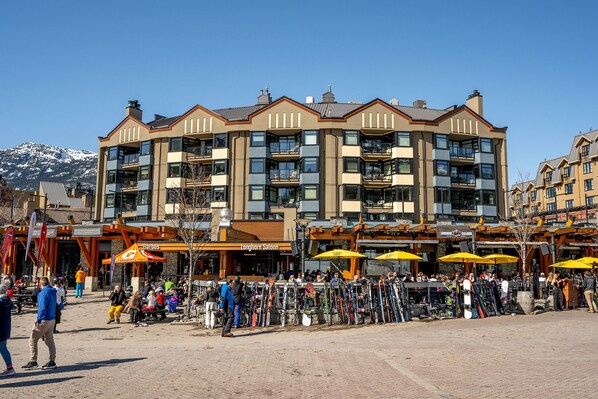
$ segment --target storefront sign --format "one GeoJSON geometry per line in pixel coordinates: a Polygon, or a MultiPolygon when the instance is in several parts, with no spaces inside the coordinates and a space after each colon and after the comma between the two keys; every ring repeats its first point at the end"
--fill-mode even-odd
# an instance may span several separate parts
{"type": "Polygon", "coordinates": [[[256,251],[279,251],[279,246],[277,245],[265,244],[242,244],[240,247],[242,251],[249,251],[247,252],[256,251]]]}
{"type": "MultiPolygon", "coordinates": [[[[55,228],[47,228],[46,234],[46,238],[56,238],[57,236],[57,229],[55,228]]],[[[37,227],[34,229],[33,234],[33,238],[40,238],[41,232],[41,225],[39,228],[37,227]]]]}
{"type": "Polygon", "coordinates": [[[160,245],[158,244],[144,244],[142,247],[143,250],[154,251],[160,251],[160,245]]]}
{"type": "Polygon", "coordinates": [[[101,237],[103,234],[103,227],[101,226],[91,226],[87,225],[89,226],[74,226],[73,229],[72,237],[101,237]]]}
{"type": "Polygon", "coordinates": [[[457,226],[441,225],[437,225],[436,230],[437,228],[437,236],[441,238],[464,238],[473,236],[473,230],[467,226],[457,226]]]}

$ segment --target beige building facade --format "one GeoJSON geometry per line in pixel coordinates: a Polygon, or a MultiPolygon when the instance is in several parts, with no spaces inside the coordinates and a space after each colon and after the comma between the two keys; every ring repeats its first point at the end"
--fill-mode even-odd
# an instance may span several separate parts
{"type": "Polygon", "coordinates": [[[267,89],[261,92],[255,105],[213,110],[197,105],[180,116],[164,117],[156,114],[151,122],[143,122],[139,102],[131,101],[126,109],[126,118],[99,141],[96,219],[110,222],[119,216],[130,221],[164,221],[177,211],[172,190],[202,188],[208,201],[203,211],[212,214],[223,208],[231,209],[233,219],[283,219],[291,240],[295,225],[294,219],[367,221],[405,223],[435,222],[441,220],[457,222],[477,222],[481,217],[494,222],[505,215],[508,186],[506,154],[506,128],[495,127],[483,117],[483,97],[475,90],[467,99],[466,104],[442,109],[428,109],[424,100],[418,100],[411,106],[400,105],[396,99],[389,102],[376,99],[366,103],[339,103],[329,89],[318,103],[311,96],[301,103],[285,96],[273,101],[267,89]]]}
{"type": "Polygon", "coordinates": [[[515,208],[533,217],[541,218],[549,222],[564,222],[568,220],[582,222],[595,222],[596,216],[595,206],[598,199],[598,173],[596,161],[598,157],[598,130],[592,130],[574,137],[568,154],[563,156],[540,163],[534,179],[519,182],[511,187],[514,198],[511,205],[516,204],[515,208]]]}

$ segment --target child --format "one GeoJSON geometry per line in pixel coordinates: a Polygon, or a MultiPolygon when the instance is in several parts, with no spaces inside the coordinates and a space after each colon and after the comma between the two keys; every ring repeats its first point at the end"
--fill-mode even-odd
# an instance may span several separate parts
{"type": "Polygon", "coordinates": [[[172,313],[176,312],[176,308],[178,304],[178,295],[174,287],[169,289],[169,297],[167,301],[168,305],[168,313],[172,313]]]}
{"type": "Polygon", "coordinates": [[[162,287],[158,287],[156,290],[156,309],[158,310],[162,310],[162,312],[160,312],[160,320],[164,320],[166,317],[165,312],[163,311],[166,307],[166,297],[164,293],[164,289],[162,287]]]}
{"type": "Polygon", "coordinates": [[[135,327],[138,327],[140,322],[140,314],[139,316],[141,305],[142,307],[141,292],[137,290],[129,300],[124,310],[127,314],[130,310],[131,320],[135,327]]]}
{"type": "Polygon", "coordinates": [[[7,347],[7,342],[10,337],[11,327],[11,309],[13,308],[13,304],[11,300],[7,295],[8,288],[5,284],[0,284],[0,353],[6,365],[6,369],[0,373],[0,377],[3,377],[15,374],[14,368],[12,366],[12,362],[10,353],[7,347]]]}
{"type": "MultiPolygon", "coordinates": [[[[142,312],[153,311],[156,309],[156,299],[155,292],[151,289],[148,293],[147,300],[147,304],[142,307],[142,312]]],[[[149,317],[148,320],[155,320],[155,318],[153,317],[149,317]]]]}

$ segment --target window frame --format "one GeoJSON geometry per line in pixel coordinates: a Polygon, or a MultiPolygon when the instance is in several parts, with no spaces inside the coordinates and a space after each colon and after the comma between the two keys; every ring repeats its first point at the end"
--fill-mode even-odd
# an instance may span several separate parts
{"type": "Polygon", "coordinates": [[[249,173],[252,174],[262,174],[266,173],[266,159],[264,158],[250,158],[250,164],[249,173]],[[256,170],[256,165],[257,163],[261,163],[261,170],[256,170]]]}
{"type": "Polygon", "coordinates": [[[413,159],[411,158],[397,158],[396,161],[395,174],[405,174],[410,175],[408,174],[413,174],[413,159]],[[401,164],[408,164],[409,167],[409,171],[401,171],[401,164]]]}
{"type": "Polygon", "coordinates": [[[140,156],[151,155],[153,154],[153,144],[152,140],[145,140],[140,143],[140,148],[139,152],[140,156]]]}
{"type": "Polygon", "coordinates": [[[302,186],[302,200],[309,200],[307,201],[319,200],[319,185],[317,184],[307,184],[302,186]],[[310,191],[313,190],[315,194],[313,198],[308,198],[307,196],[307,192],[308,188],[310,191]]]}
{"type": "Polygon", "coordinates": [[[480,138],[479,147],[480,152],[482,153],[486,153],[490,154],[494,153],[493,148],[493,139],[491,138],[480,138]],[[486,151],[484,150],[485,144],[482,143],[486,143],[486,145],[489,145],[489,151],[486,151]]]}
{"type": "Polygon", "coordinates": [[[319,171],[319,157],[304,157],[302,160],[302,173],[318,173],[319,171]],[[306,164],[308,160],[315,163],[315,170],[307,170],[306,164]]]}
{"type": "Polygon", "coordinates": [[[221,160],[214,160],[212,163],[212,175],[227,175],[228,173],[228,160],[224,159],[219,159],[221,160]],[[224,165],[222,169],[218,173],[217,171],[217,167],[216,165],[221,163],[224,165]]]}
{"type": "Polygon", "coordinates": [[[318,136],[319,130],[306,130],[302,131],[302,146],[317,146],[319,143],[319,138],[318,136]],[[308,143],[307,137],[313,138],[311,137],[315,138],[315,142],[313,143],[308,143]]]}
{"type": "Polygon", "coordinates": [[[267,133],[264,131],[251,131],[250,134],[250,147],[264,147],[266,146],[267,138],[267,133]],[[261,136],[261,142],[256,140],[261,136]]]}
{"type": "Polygon", "coordinates": [[[587,161],[582,164],[583,172],[583,174],[588,174],[592,173],[593,169],[593,162],[591,161],[587,161]]]}
{"type": "Polygon", "coordinates": [[[584,191],[591,191],[594,189],[593,178],[587,178],[589,179],[584,179],[584,191]]]}
{"type": "Polygon", "coordinates": [[[446,134],[441,134],[438,133],[434,134],[434,149],[445,150],[449,150],[449,136],[446,134]],[[446,146],[444,147],[439,145],[439,139],[441,139],[445,140],[446,144],[446,146]]]}
{"type": "Polygon", "coordinates": [[[345,184],[347,185],[343,185],[343,200],[348,201],[361,201],[362,199],[362,189],[361,185],[355,185],[345,184]],[[350,198],[348,194],[350,190],[355,190],[355,195],[350,198]]]}
{"type": "Polygon", "coordinates": [[[398,185],[394,187],[395,191],[394,197],[394,201],[403,203],[404,202],[414,202],[414,186],[408,185],[398,185]],[[407,198],[405,198],[405,193],[407,193],[407,198]]]}
{"type": "Polygon", "coordinates": [[[265,186],[263,185],[249,185],[249,201],[264,201],[266,200],[265,193],[265,186]],[[261,199],[260,196],[260,192],[261,194],[261,199]]]}
{"type": "Polygon", "coordinates": [[[361,159],[357,157],[343,157],[343,173],[361,173],[361,159]],[[348,166],[350,162],[352,162],[350,163],[356,162],[356,170],[352,170],[350,171],[348,170],[348,166]]]}
{"type": "Polygon", "coordinates": [[[217,133],[213,135],[212,150],[214,149],[221,148],[228,148],[228,133],[217,133]],[[222,143],[223,140],[223,144],[219,145],[218,142],[222,143]]]}
{"type": "Polygon", "coordinates": [[[412,136],[411,132],[401,131],[396,131],[395,134],[395,147],[412,147],[412,136]],[[404,145],[404,142],[402,145],[402,141],[401,138],[405,139],[403,138],[407,137],[408,143],[408,145],[404,145]]]}
{"type": "Polygon", "coordinates": [[[356,130],[344,130],[343,133],[343,145],[352,146],[359,146],[361,141],[360,138],[360,131],[356,130]],[[348,139],[350,134],[351,135],[355,135],[355,143],[350,143],[348,139]]]}
{"type": "Polygon", "coordinates": [[[437,176],[450,176],[450,162],[446,160],[435,160],[434,163],[434,175],[437,176]],[[445,171],[445,173],[439,173],[439,167],[440,165],[444,165],[446,166],[445,171]]]}

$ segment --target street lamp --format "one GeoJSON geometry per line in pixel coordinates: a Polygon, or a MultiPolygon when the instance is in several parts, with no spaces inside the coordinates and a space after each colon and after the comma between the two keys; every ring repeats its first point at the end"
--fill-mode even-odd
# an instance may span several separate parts
{"type": "Polygon", "coordinates": [[[93,220],[93,216],[92,214],[93,210],[94,196],[94,190],[90,188],[88,189],[87,190],[87,194],[90,195],[91,195],[89,215],[90,222],[91,221],[93,220]]]}
{"type": "Polygon", "coordinates": [[[306,255],[305,250],[305,234],[307,225],[312,221],[310,219],[300,218],[299,218],[294,220],[298,226],[300,226],[302,230],[301,243],[301,272],[304,273],[305,271],[305,259],[306,255]]]}

